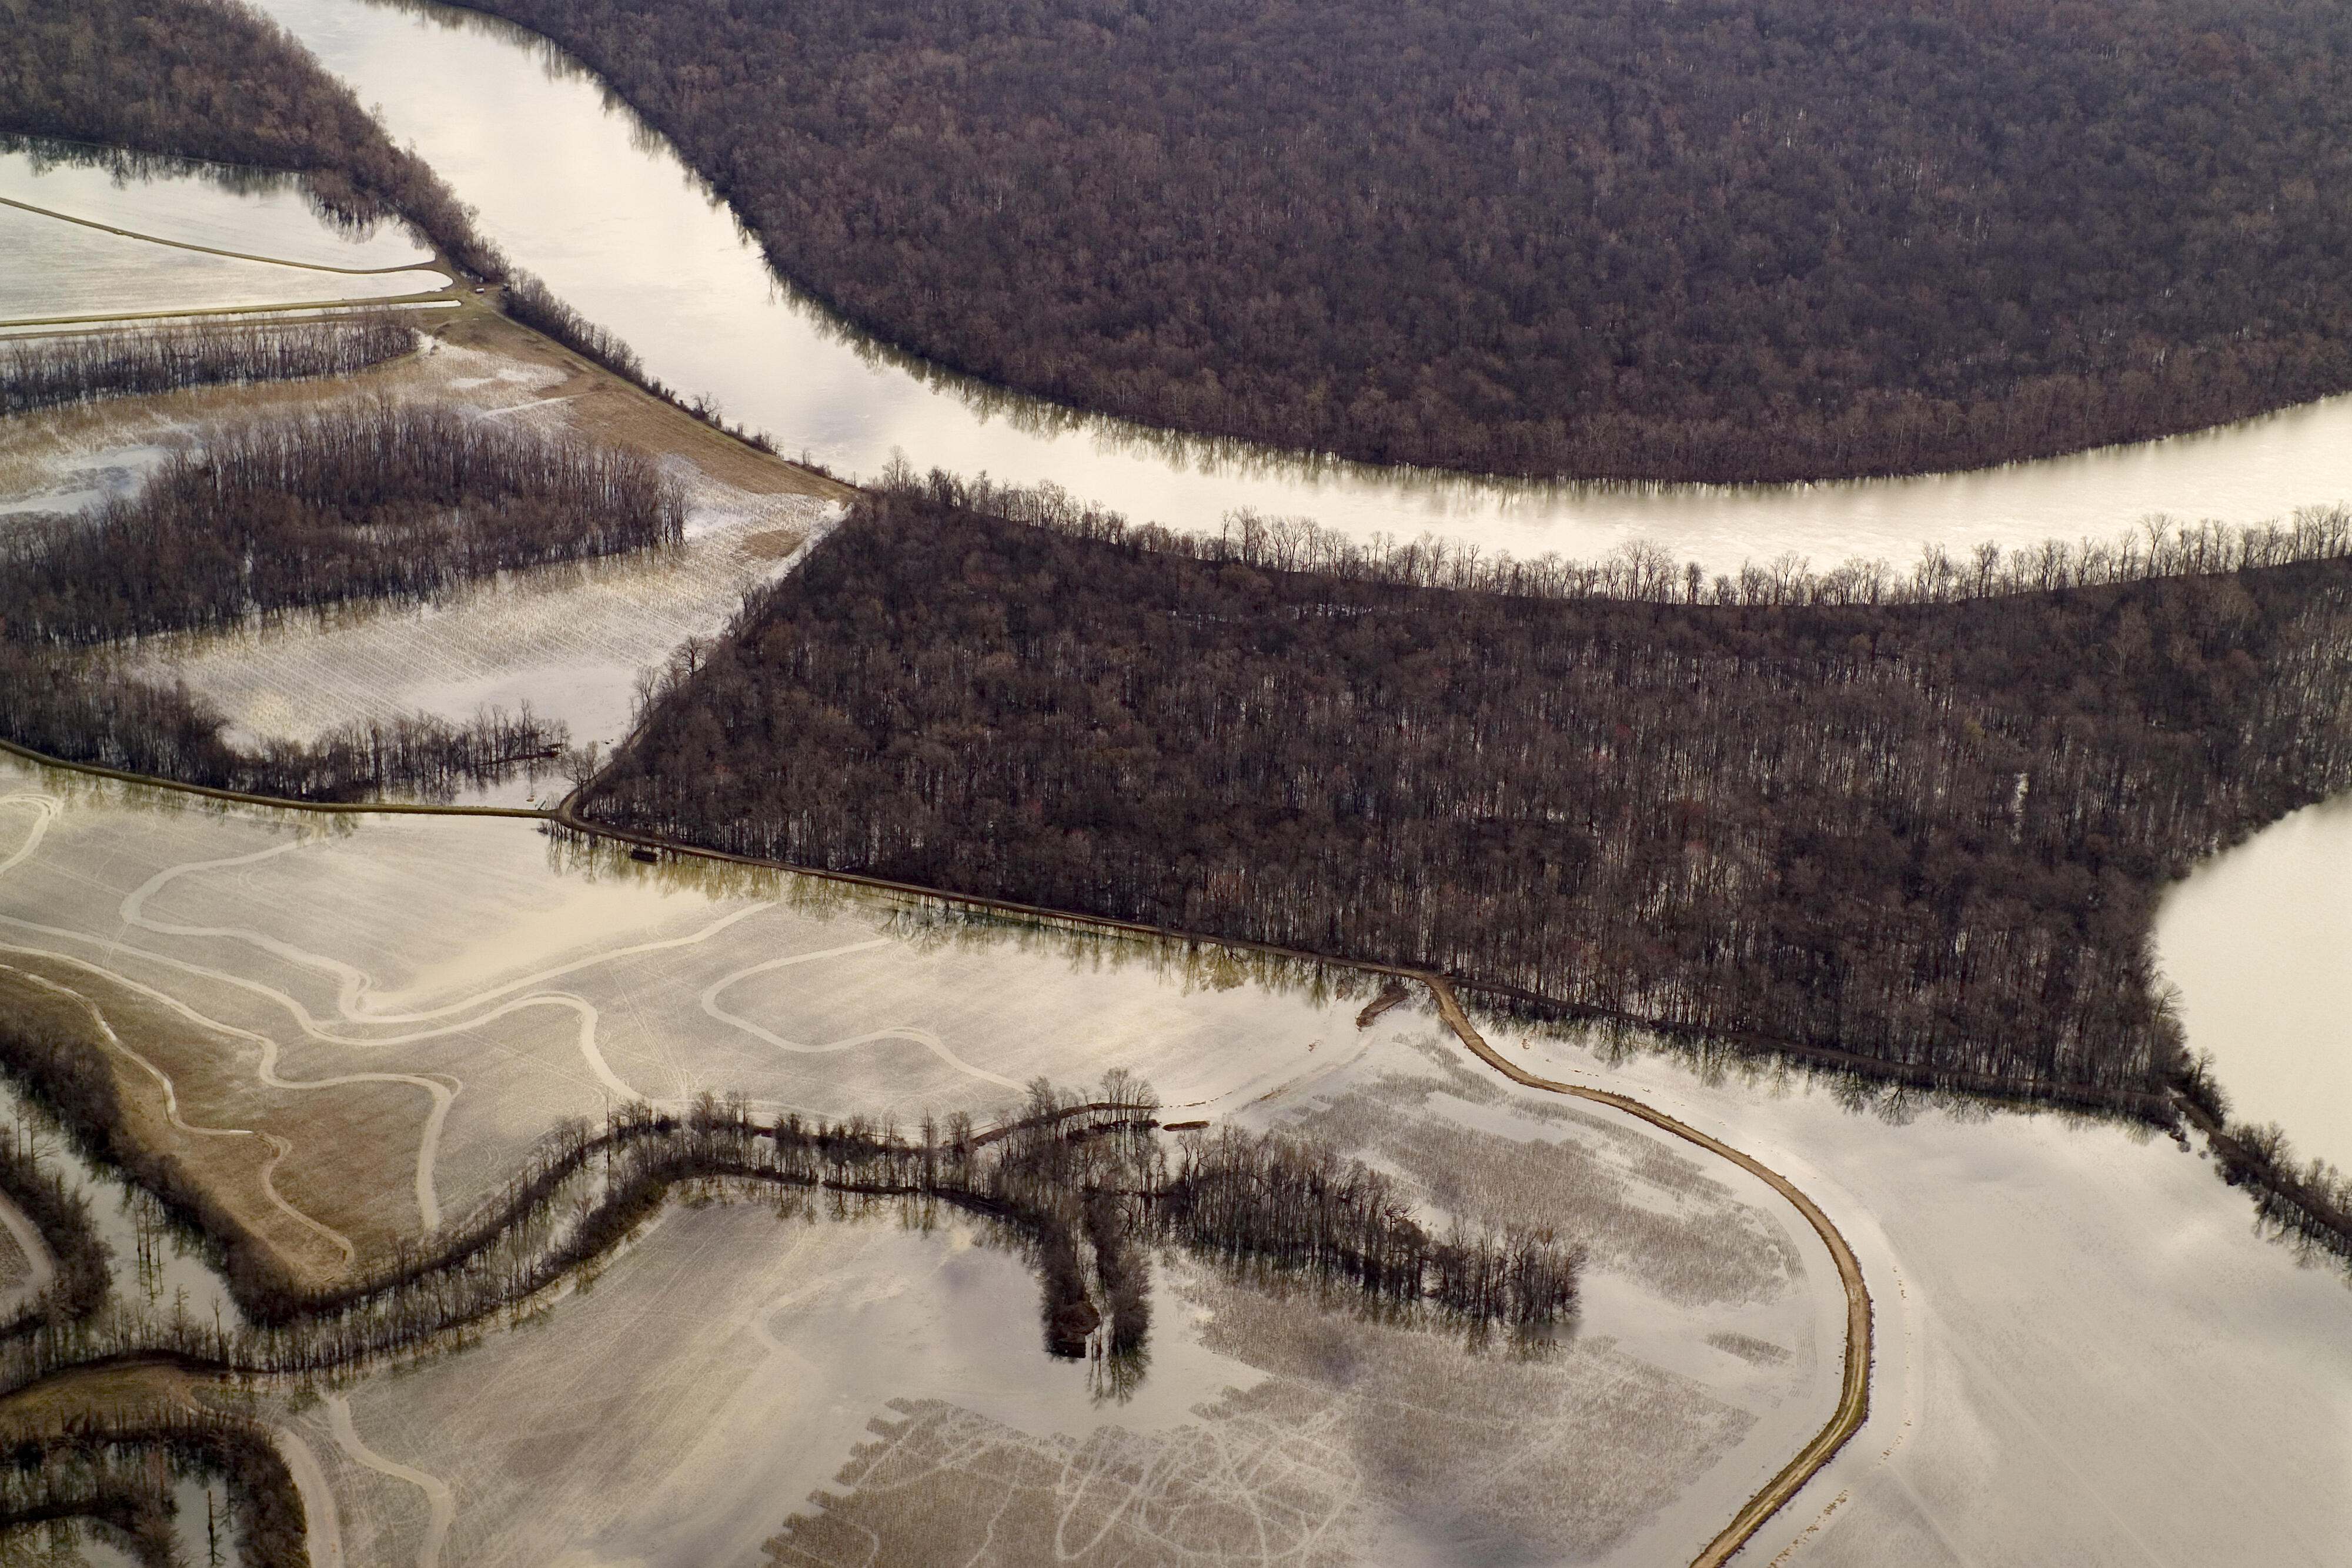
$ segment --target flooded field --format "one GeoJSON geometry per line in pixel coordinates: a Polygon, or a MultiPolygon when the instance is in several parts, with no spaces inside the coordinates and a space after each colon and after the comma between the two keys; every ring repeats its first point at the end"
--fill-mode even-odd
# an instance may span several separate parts
{"type": "Polygon", "coordinates": [[[394,297],[442,289],[451,283],[425,247],[396,223],[353,229],[320,214],[297,179],[185,161],[121,153],[69,143],[11,138],[0,143],[0,248],[11,260],[0,276],[0,325],[66,318],[102,318],[394,297]]]}
{"type": "Polygon", "coordinates": [[[2298,812],[2205,865],[2168,895],[2155,931],[2162,972],[2179,989],[2179,1005],[2190,1047],[2211,1051],[2235,1120],[2281,1124],[2301,1154],[2352,1169],[2352,798],[2341,798],[2298,812]]]}
{"type": "Polygon", "coordinates": [[[0,246],[12,263],[0,276],[0,323],[114,317],[238,307],[280,306],[361,298],[389,298],[444,288],[450,280],[440,271],[416,269],[356,276],[220,256],[106,232],[16,208],[0,205],[0,246]]]}
{"type": "MultiPolygon", "coordinates": [[[[1627,1210],[1654,1216],[1641,1250],[1670,1255],[1664,1264],[1599,1258],[1576,1332],[1538,1351],[1464,1347],[1458,1333],[1383,1321],[1160,1255],[1153,1338],[1140,1372],[1047,1359],[1038,1340],[1036,1285],[1016,1252],[964,1220],[842,1219],[744,1204],[671,1210],[633,1250],[525,1328],[395,1378],[369,1379],[293,1425],[315,1451],[363,1440],[366,1469],[408,1471],[405,1489],[349,1474],[337,1486],[344,1545],[361,1560],[403,1561],[431,1541],[464,1562],[747,1562],[768,1545],[784,1563],[1297,1561],[1653,1563],[1706,1537],[1824,1416],[1832,1398],[1841,1308],[1804,1256],[1808,1238],[1643,1133],[1516,1099],[1452,1069],[1427,1028],[1365,1044],[1339,1071],[1246,1114],[1254,1125],[1386,1116],[1386,1136],[1340,1145],[1401,1170],[1391,1145],[1435,1138],[1491,1169],[1518,1168],[1563,1215],[1605,1228],[1627,1210]]],[[[1495,1192],[1435,1189],[1407,1173],[1413,1188],[1472,1218],[1491,1211],[1495,1192]]]]}
{"type": "MultiPolygon", "coordinates": [[[[659,666],[688,639],[717,636],[751,588],[787,569],[840,511],[780,465],[672,413],[669,421],[698,438],[662,456],[688,496],[687,538],[679,549],[518,572],[463,587],[426,604],[349,606],[220,631],[150,638],[121,655],[132,674],[164,684],[184,681],[229,718],[231,738],[247,746],[275,738],[308,741],[340,725],[424,712],[463,723],[487,704],[567,723],[575,745],[617,746],[631,724],[638,675],[659,666]]],[[[159,397],[113,400],[19,416],[0,426],[0,528],[10,511],[70,510],[133,491],[166,456],[199,444],[210,424],[382,397],[451,404],[552,432],[667,444],[663,432],[608,428],[614,387],[529,335],[478,311],[407,358],[340,381],[204,389],[159,397]]],[[[562,783],[552,775],[510,780],[482,799],[514,804],[562,783]]]]}
{"type": "Polygon", "coordinates": [[[2206,1157],[2147,1131],[1875,1088],[1811,1082],[1787,1070],[1698,1072],[1664,1055],[1604,1052],[1577,1040],[1495,1033],[1497,1044],[1534,1072],[1624,1092],[1734,1144],[1791,1178],[1825,1207],[1858,1253],[1874,1292],[1875,1359],[1869,1423],[1749,1547],[1757,1561],[1802,1568],[1934,1568],[1995,1562],[2187,1565],[2222,1561],[2328,1564],[2351,1531],[2352,1298],[2342,1272],[2258,1235],[2245,1194],[2223,1185],[2206,1157]]]}
{"type": "Polygon", "coordinates": [[[398,221],[352,226],[321,214],[299,178],[263,171],[37,139],[0,138],[0,200],[37,207],[61,216],[152,236],[158,240],[334,268],[387,269],[431,264],[431,249],[398,221]]]}
{"type": "Polygon", "coordinates": [[[442,1542],[454,1562],[748,1561],[771,1536],[823,1563],[870,1531],[948,1531],[938,1507],[979,1492],[1008,1529],[999,1561],[1081,1528],[1101,1562],[1257,1556],[1255,1530],[1275,1529],[1303,1561],[1456,1562],[1463,1542],[1565,1561],[1639,1563],[1710,1534],[1824,1417],[1835,1396],[1843,1299],[1811,1233],[1765,1189],[1619,1114],[1558,1106],[1465,1069],[1426,1009],[1400,1006],[1359,1024],[1370,986],[1205,953],[992,923],[949,922],[912,903],[768,877],[562,852],[524,823],[417,819],[302,820],[5,764],[0,784],[0,964],[65,978],[173,1083],[191,1124],[255,1126],[288,1142],[280,1188],[373,1251],[392,1235],[453,1220],[557,1119],[627,1097],[731,1088],[816,1114],[1003,1107],[1038,1072],[1080,1083],[1116,1065],[1148,1074],[1181,1118],[1226,1117],[1315,1134],[1403,1180],[1425,1221],[1559,1225],[1592,1249],[1580,1322],[1548,1350],[1465,1349],[1457,1332],[1379,1322],[1164,1256],[1149,1363],[1139,1382],[1045,1357],[1030,1269],[984,1228],[779,1216],[771,1201],[673,1209],[594,1281],[471,1350],[287,1408],[290,1431],[330,1472],[348,1562],[406,1562],[442,1542]],[[414,1205],[389,1225],[373,1194],[414,1205]]]}

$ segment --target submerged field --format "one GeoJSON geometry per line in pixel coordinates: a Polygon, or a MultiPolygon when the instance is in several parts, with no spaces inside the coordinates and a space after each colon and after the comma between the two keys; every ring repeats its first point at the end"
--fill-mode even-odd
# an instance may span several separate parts
{"type": "MultiPolygon", "coordinates": [[[[621,1100],[740,1088],[764,1105],[823,1114],[1004,1107],[1039,1072],[1076,1082],[1126,1066],[1160,1086],[1165,1114],[1311,1134],[1407,1184],[1424,1218],[1552,1225],[1591,1249],[1580,1322],[1548,1352],[1517,1359],[1163,1256],[1150,1364],[1123,1404],[1100,1366],[1045,1358],[1029,1271],[971,1220],[836,1219],[771,1200],[671,1209],[593,1281],[467,1350],[284,1406],[276,1419],[320,1468],[347,1562],[659,1562],[877,1560],[1028,1561],[1053,1545],[1085,1561],[1626,1562],[1685,1559],[1828,1416],[1843,1308],[1818,1240],[1758,1183],[1620,1113],[1510,1086],[1475,1063],[1419,1001],[1360,1022],[1372,983],[1204,949],[987,921],[784,875],[565,847],[520,821],[300,818],[7,763],[0,782],[0,966],[75,990],[174,1086],[188,1124],[264,1129],[291,1145],[273,1174],[314,1225],[278,1227],[289,1260],[325,1278],[341,1266],[317,1225],[368,1254],[467,1210],[550,1125],[621,1100]]],[[[2341,1343],[2342,1282],[2253,1234],[2245,1200],[2165,1136],[1777,1074],[1726,1073],[1488,1029],[1499,1048],[1538,1072],[1629,1092],[1766,1161],[1817,1197],[1860,1250],[1875,1300],[1877,1359],[1870,1424],[1756,1544],[1790,1561],[1927,1566],[2064,1548],[2074,1562],[2146,1561],[2116,1520],[2150,1517],[2206,1561],[2244,1498],[2268,1561],[2325,1562],[2352,1366],[2341,1343]]]]}
{"type": "MultiPolygon", "coordinates": [[[[625,1097],[740,1087],[765,1103],[822,1113],[1003,1106],[1037,1072],[1081,1082],[1117,1065],[1149,1073],[1179,1119],[1224,1118],[1313,1133],[1406,1181],[1428,1217],[1553,1224],[1593,1247],[1586,1309],[1572,1336],[1528,1361],[1423,1328],[1387,1327],[1192,1265],[1163,1264],[1150,1367],[1129,1401],[1098,1404],[1084,1368],[1045,1360],[1027,1270],[968,1228],[779,1219],[771,1202],[671,1212],[584,1291],[518,1331],[405,1375],[369,1378],[293,1423],[313,1452],[345,1454],[343,1545],[354,1561],[406,1561],[438,1527],[465,1562],[635,1557],[704,1561],[782,1533],[815,1562],[872,1528],[917,1532],[942,1498],[1004,1487],[999,1561],[1025,1561],[1040,1521],[1063,1517],[1022,1475],[1084,1464],[1100,1474],[1061,1528],[1103,1530],[1103,1560],[1146,1560],[1175,1544],[1256,1558],[1234,1509],[1286,1511],[1311,1560],[1420,1558],[1466,1534],[1590,1561],[1647,1562],[1658,1540],[1705,1539],[1825,1416],[1835,1393],[1843,1301],[1809,1231],[1752,1180],[1718,1171],[1622,1115],[1559,1108],[1465,1070],[1426,1010],[1401,1006],[1358,1025],[1372,987],[1337,977],[1265,976],[1232,956],[942,920],[904,900],[567,855],[520,822],[360,819],[320,832],[282,812],[221,808],[10,764],[0,789],[0,965],[74,990],[173,1086],[187,1124],[251,1126],[289,1141],[274,1188],[365,1255],[461,1211],[556,1120],[625,1097]],[[909,1498],[893,1476],[950,1434],[962,1467],[909,1498]],[[749,1433],[805,1432],[762,1468],[741,1462],[749,1433]],[[364,1453],[441,1482],[393,1485],[364,1453]],[[1268,1490],[1233,1497],[1241,1472],[1268,1490]],[[829,1479],[839,1501],[804,1504],[829,1479]]],[[[336,1264],[287,1225],[274,1232],[316,1278],[336,1264]]]]}
{"type": "MultiPolygon", "coordinates": [[[[489,312],[475,308],[427,336],[408,358],[329,382],[242,385],[112,400],[18,416],[0,426],[0,528],[8,511],[73,510],[134,489],[170,454],[200,443],[212,425],[289,412],[352,407],[376,398],[450,405],[497,420],[651,450],[685,488],[689,507],[684,544],[624,557],[506,573],[414,605],[360,605],[251,620],[240,627],[146,638],[118,656],[131,674],[166,685],[182,682],[227,716],[233,742],[310,741],[338,726],[423,712],[461,723],[487,704],[568,724],[574,744],[613,747],[628,730],[639,674],[659,667],[684,643],[718,634],[751,588],[775,576],[835,516],[834,486],[731,441],[489,312]]],[[[547,774],[506,786],[497,798],[520,801],[559,782],[547,774]]]]}

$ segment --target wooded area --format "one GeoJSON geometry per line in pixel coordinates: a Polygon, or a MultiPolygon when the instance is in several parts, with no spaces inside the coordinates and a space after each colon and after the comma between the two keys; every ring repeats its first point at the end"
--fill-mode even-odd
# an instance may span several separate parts
{"type": "Polygon", "coordinates": [[[2012,592],[1997,551],[1986,573],[1996,597],[1920,603],[1836,602],[1792,570],[1778,603],[1518,596],[1293,570],[1227,556],[1213,542],[1157,549],[1084,514],[1062,527],[1013,523],[969,510],[971,489],[939,475],[869,499],[691,669],[674,667],[644,727],[587,792],[587,817],[730,851],[1346,957],[1423,967],[1549,1010],[1835,1056],[1925,1079],[2147,1107],[2179,1064],[2177,1030],[2151,988],[2148,924],[2161,888],[2212,851],[2352,780],[2352,563],[2340,559],[2342,519],[2307,518],[2300,536],[2319,559],[2233,569],[2260,552],[2202,531],[2203,573],[2012,592]]]}
{"type": "Polygon", "coordinates": [[[2196,428],[2352,387],[2352,10],[2308,0],[1437,0],[1405,6],[1315,0],[1263,7],[1119,0],[810,0],[788,6],[690,0],[467,0],[552,36],[618,86],[746,217],[783,274],[882,340],[990,381],[1160,424],[1388,462],[1629,479],[1772,480],[1969,467],[2196,428]]]}
{"type": "Polygon", "coordinates": [[[468,213],[421,159],[394,144],[350,91],[274,23],[234,0],[0,0],[0,133],[68,139],[121,149],[304,174],[313,199],[330,214],[355,224],[404,216],[448,257],[479,277],[502,277],[504,261],[475,231],[468,213]]]}
{"type": "Polygon", "coordinates": [[[152,394],[205,385],[349,374],[412,351],[417,340],[414,329],[388,315],[367,315],[310,321],[163,328],[0,340],[0,417],[116,395],[152,394]]]}
{"type": "Polygon", "coordinates": [[[677,544],[684,533],[684,491],[647,455],[437,406],[375,402],[208,431],[200,448],[173,455],[132,497],[110,499],[87,515],[48,517],[0,532],[0,636],[26,644],[80,644],[236,622],[250,616],[365,599],[415,600],[495,572],[677,544]]]}
{"type": "Polygon", "coordinates": [[[463,723],[421,715],[343,725],[311,741],[231,745],[222,714],[187,689],[141,680],[81,650],[140,636],[225,625],[352,601],[419,600],[496,573],[677,544],[684,534],[684,491],[647,455],[436,406],[379,402],[207,431],[198,448],[175,455],[135,494],[79,515],[35,517],[0,533],[0,737],[47,755],[221,789],[290,799],[350,801],[401,793],[439,800],[520,771],[554,768],[569,734],[530,712],[485,709],[463,723]]]}

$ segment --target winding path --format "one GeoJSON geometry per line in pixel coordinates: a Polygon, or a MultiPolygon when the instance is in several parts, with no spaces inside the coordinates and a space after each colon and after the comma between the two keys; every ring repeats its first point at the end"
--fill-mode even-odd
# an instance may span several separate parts
{"type": "MultiPolygon", "coordinates": [[[[498,816],[547,821],[587,836],[677,856],[760,867],[1053,924],[1249,952],[1419,983],[1429,988],[1444,1022],[1473,1055],[1516,1084],[1606,1104],[1729,1162],[1762,1181],[1797,1209],[1828,1249],[1836,1266],[1848,1309],[1840,1399],[1830,1419],[1692,1560],[1692,1568],[1721,1568],[1822,1469],[1864,1424],[1869,1412],[1873,1303],[1861,1267],[1850,1245],[1818,1204],[1787,1178],[1732,1146],[1630,1096],[1547,1079],[1524,1071],[1496,1051],[1472,1023],[1446,976],[1409,967],[1343,960],[1267,944],[1217,938],[834,871],[816,871],[683,844],[579,818],[570,799],[552,810],[295,802],[193,786],[53,758],[0,740],[0,748],[31,761],[128,782],[285,810],[348,815],[392,814],[498,816]]],[[[255,938],[278,956],[341,976],[345,1018],[375,1023],[422,1022],[628,953],[691,945],[764,906],[739,911],[694,936],[614,951],[531,976],[436,1011],[409,1015],[351,1013],[366,994],[367,978],[353,968],[252,933],[226,928],[173,926],[146,919],[143,903],[170,878],[205,864],[237,863],[284,852],[283,845],[257,855],[175,868],[153,878],[123,902],[125,921],[162,934],[255,938]]],[[[778,959],[726,977],[703,992],[704,1011],[787,1051],[806,1051],[720,1009],[717,998],[733,983],[791,961],[778,959]]],[[[163,962],[275,997],[321,1039],[330,1039],[291,997],[221,972],[160,957],[163,962]]],[[[887,1037],[908,1039],[930,1047],[952,1064],[988,1079],[997,1076],[963,1063],[923,1031],[883,1030],[826,1050],[887,1037]]],[[[559,999],[545,994],[517,1000],[471,1021],[483,1022],[520,1006],[559,999]]],[[[0,863],[2,873],[32,852],[28,843],[0,863]]],[[[35,840],[58,809],[50,801],[35,840]]],[[[352,1045],[396,1042],[337,1040],[352,1045]]],[[[26,798],[0,797],[0,808],[26,798]]],[[[0,915],[0,924],[29,924],[0,915]]]]}
{"type": "Polygon", "coordinates": [[[452,1489],[443,1479],[388,1458],[367,1447],[356,1431],[348,1397],[340,1392],[325,1401],[331,1433],[338,1446],[354,1461],[371,1470],[415,1486],[425,1494],[429,1509],[428,1523],[416,1557],[417,1568],[438,1568],[443,1549],[454,1523],[456,1508],[452,1489]]]}

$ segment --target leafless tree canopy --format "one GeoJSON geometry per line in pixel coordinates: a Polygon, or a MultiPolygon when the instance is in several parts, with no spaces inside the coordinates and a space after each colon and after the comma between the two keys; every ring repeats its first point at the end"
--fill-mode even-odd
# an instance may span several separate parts
{"type": "Polygon", "coordinates": [[[80,644],[236,622],[253,614],[322,606],[349,600],[425,598],[457,583],[504,570],[676,544],[683,535],[684,495],[650,457],[449,409],[380,402],[219,429],[197,451],[174,456],[133,498],[111,500],[90,516],[57,518],[0,534],[0,634],[21,643],[80,644]]]}
{"type": "Polygon", "coordinates": [[[213,0],[0,0],[0,132],[68,139],[121,149],[306,174],[314,198],[332,215],[354,222],[400,215],[415,224],[452,259],[480,277],[502,276],[504,260],[475,233],[468,214],[423,161],[394,144],[352,95],[278,26],[240,4],[213,0]]]}
{"type": "Polygon", "coordinates": [[[2315,0],[1433,0],[1238,5],[1213,0],[471,0],[556,37],[620,88],[748,217],[780,270],[885,340],[992,382],[1167,426],[1381,461],[1624,479],[1773,480],[1970,467],[2196,428],[2352,387],[2352,11],[2315,0]]]}
{"type": "Polygon", "coordinates": [[[2047,590],[1993,559],[1984,598],[1828,593],[1808,574],[1765,575],[1770,591],[1685,594],[1669,571],[1639,599],[1581,597],[1580,569],[1556,569],[1568,598],[1515,596],[1516,568],[1451,576],[1424,549],[1286,566],[1273,532],[1239,548],[1123,534],[1104,518],[1023,525],[971,510],[971,491],[940,477],[872,499],[652,703],[646,725],[591,789],[588,815],[727,850],[1337,956],[1428,967],[1539,1008],[1793,1050],[1925,1080],[2147,1106],[2178,1064],[2175,1028],[2150,988],[2148,926],[2161,888],[2210,852],[2352,780],[2352,580],[2340,517],[2156,549],[2165,576],[2061,551],[2047,590]]]}
{"type": "Polygon", "coordinates": [[[114,395],[158,393],[202,385],[349,374],[412,351],[416,336],[409,327],[386,315],[286,323],[207,326],[83,334],[40,339],[0,340],[0,416],[114,395]]]}

